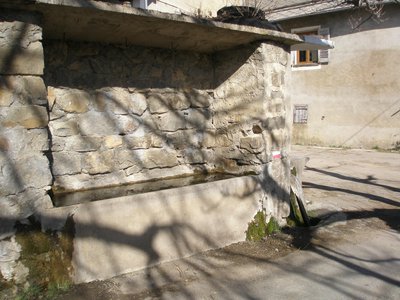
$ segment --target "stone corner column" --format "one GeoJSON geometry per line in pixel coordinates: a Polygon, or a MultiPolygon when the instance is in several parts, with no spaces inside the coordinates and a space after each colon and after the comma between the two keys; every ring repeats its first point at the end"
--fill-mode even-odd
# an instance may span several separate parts
{"type": "Polygon", "coordinates": [[[0,225],[0,240],[13,235],[13,228],[16,221],[26,218],[44,207],[51,207],[51,201],[47,193],[52,182],[49,160],[46,155],[49,150],[47,93],[43,78],[44,62],[42,42],[42,30],[39,16],[34,13],[21,11],[9,10],[1,8],[0,13],[0,71],[0,225]]]}
{"type": "Polygon", "coordinates": [[[259,50],[262,54],[263,59],[265,102],[264,100],[265,117],[264,121],[268,129],[265,133],[265,138],[268,142],[267,149],[268,161],[261,176],[266,200],[264,204],[268,214],[277,218],[278,222],[282,224],[286,223],[286,218],[290,212],[290,167],[288,158],[288,154],[290,150],[290,98],[288,94],[288,88],[290,77],[290,61],[289,59],[290,49],[287,45],[272,42],[262,44],[259,50]]]}

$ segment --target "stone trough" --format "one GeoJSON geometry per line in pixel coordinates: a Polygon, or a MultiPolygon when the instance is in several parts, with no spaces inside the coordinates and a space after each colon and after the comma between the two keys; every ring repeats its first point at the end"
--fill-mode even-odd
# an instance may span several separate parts
{"type": "MultiPolygon", "coordinates": [[[[248,223],[260,207],[260,200],[265,196],[258,176],[245,176],[184,187],[129,196],[46,210],[42,217],[42,226],[47,230],[61,228],[68,216],[72,216],[74,226],[73,249],[73,278],[75,282],[85,282],[106,278],[140,269],[163,262],[174,260],[207,250],[222,247],[228,244],[244,240],[248,223]]],[[[275,207],[275,211],[285,212],[287,204],[283,203],[280,208],[275,207]]]]}

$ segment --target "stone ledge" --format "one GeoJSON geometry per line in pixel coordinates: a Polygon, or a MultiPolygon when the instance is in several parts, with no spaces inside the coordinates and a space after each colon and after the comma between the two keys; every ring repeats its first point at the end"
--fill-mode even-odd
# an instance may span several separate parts
{"type": "Polygon", "coordinates": [[[211,53],[217,51],[233,48],[241,45],[269,40],[289,45],[301,43],[302,39],[297,35],[259,28],[233,24],[229,24],[182,15],[170,14],[138,9],[118,4],[94,1],[66,0],[37,0],[30,4],[24,4],[20,2],[0,1],[0,6],[37,11],[43,14],[43,20],[44,36],[48,39],[60,39],[122,44],[130,44],[151,47],[175,49],[211,53]]]}

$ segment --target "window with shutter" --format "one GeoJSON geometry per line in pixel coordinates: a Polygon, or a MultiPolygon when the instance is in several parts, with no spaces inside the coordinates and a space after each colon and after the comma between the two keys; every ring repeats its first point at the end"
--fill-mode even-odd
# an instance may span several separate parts
{"type": "MultiPolygon", "coordinates": [[[[327,64],[329,61],[329,51],[331,50],[319,50],[319,63],[323,64],[327,64]]],[[[319,36],[323,39],[328,40],[330,39],[330,35],[329,28],[320,28],[319,31],[319,36]]]]}
{"type": "MultiPolygon", "coordinates": [[[[327,64],[329,61],[329,50],[299,50],[291,52],[292,62],[293,67],[318,66],[321,64],[327,64]]],[[[314,27],[300,28],[292,29],[292,33],[295,33],[301,35],[313,35],[319,38],[329,40],[330,38],[329,28],[321,28],[319,25],[314,27]]]]}

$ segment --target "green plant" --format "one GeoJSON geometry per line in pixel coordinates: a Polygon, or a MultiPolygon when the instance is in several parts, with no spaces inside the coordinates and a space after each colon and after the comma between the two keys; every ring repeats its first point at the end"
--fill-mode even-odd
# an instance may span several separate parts
{"type": "Polygon", "coordinates": [[[17,294],[15,299],[18,300],[30,300],[40,298],[38,297],[42,294],[43,288],[40,286],[35,284],[31,284],[33,285],[30,285],[26,288],[21,291],[17,294]]]}
{"type": "Polygon", "coordinates": [[[280,227],[277,221],[274,217],[271,217],[268,223],[266,223],[266,214],[264,210],[259,210],[256,214],[251,222],[248,223],[248,228],[246,232],[246,241],[260,241],[266,236],[280,231],[280,227]]]}
{"type": "Polygon", "coordinates": [[[263,239],[266,235],[267,231],[266,216],[264,211],[258,211],[251,222],[248,223],[248,228],[246,232],[246,240],[249,241],[259,241],[263,239]]]}
{"type": "Polygon", "coordinates": [[[71,286],[71,282],[69,281],[66,281],[62,282],[50,283],[47,288],[47,293],[46,295],[48,300],[55,299],[56,299],[59,294],[64,292],[68,291],[71,286]]]}
{"type": "Polygon", "coordinates": [[[267,234],[269,235],[278,232],[280,232],[281,229],[279,224],[277,220],[273,217],[271,217],[267,225],[267,234]]]}

